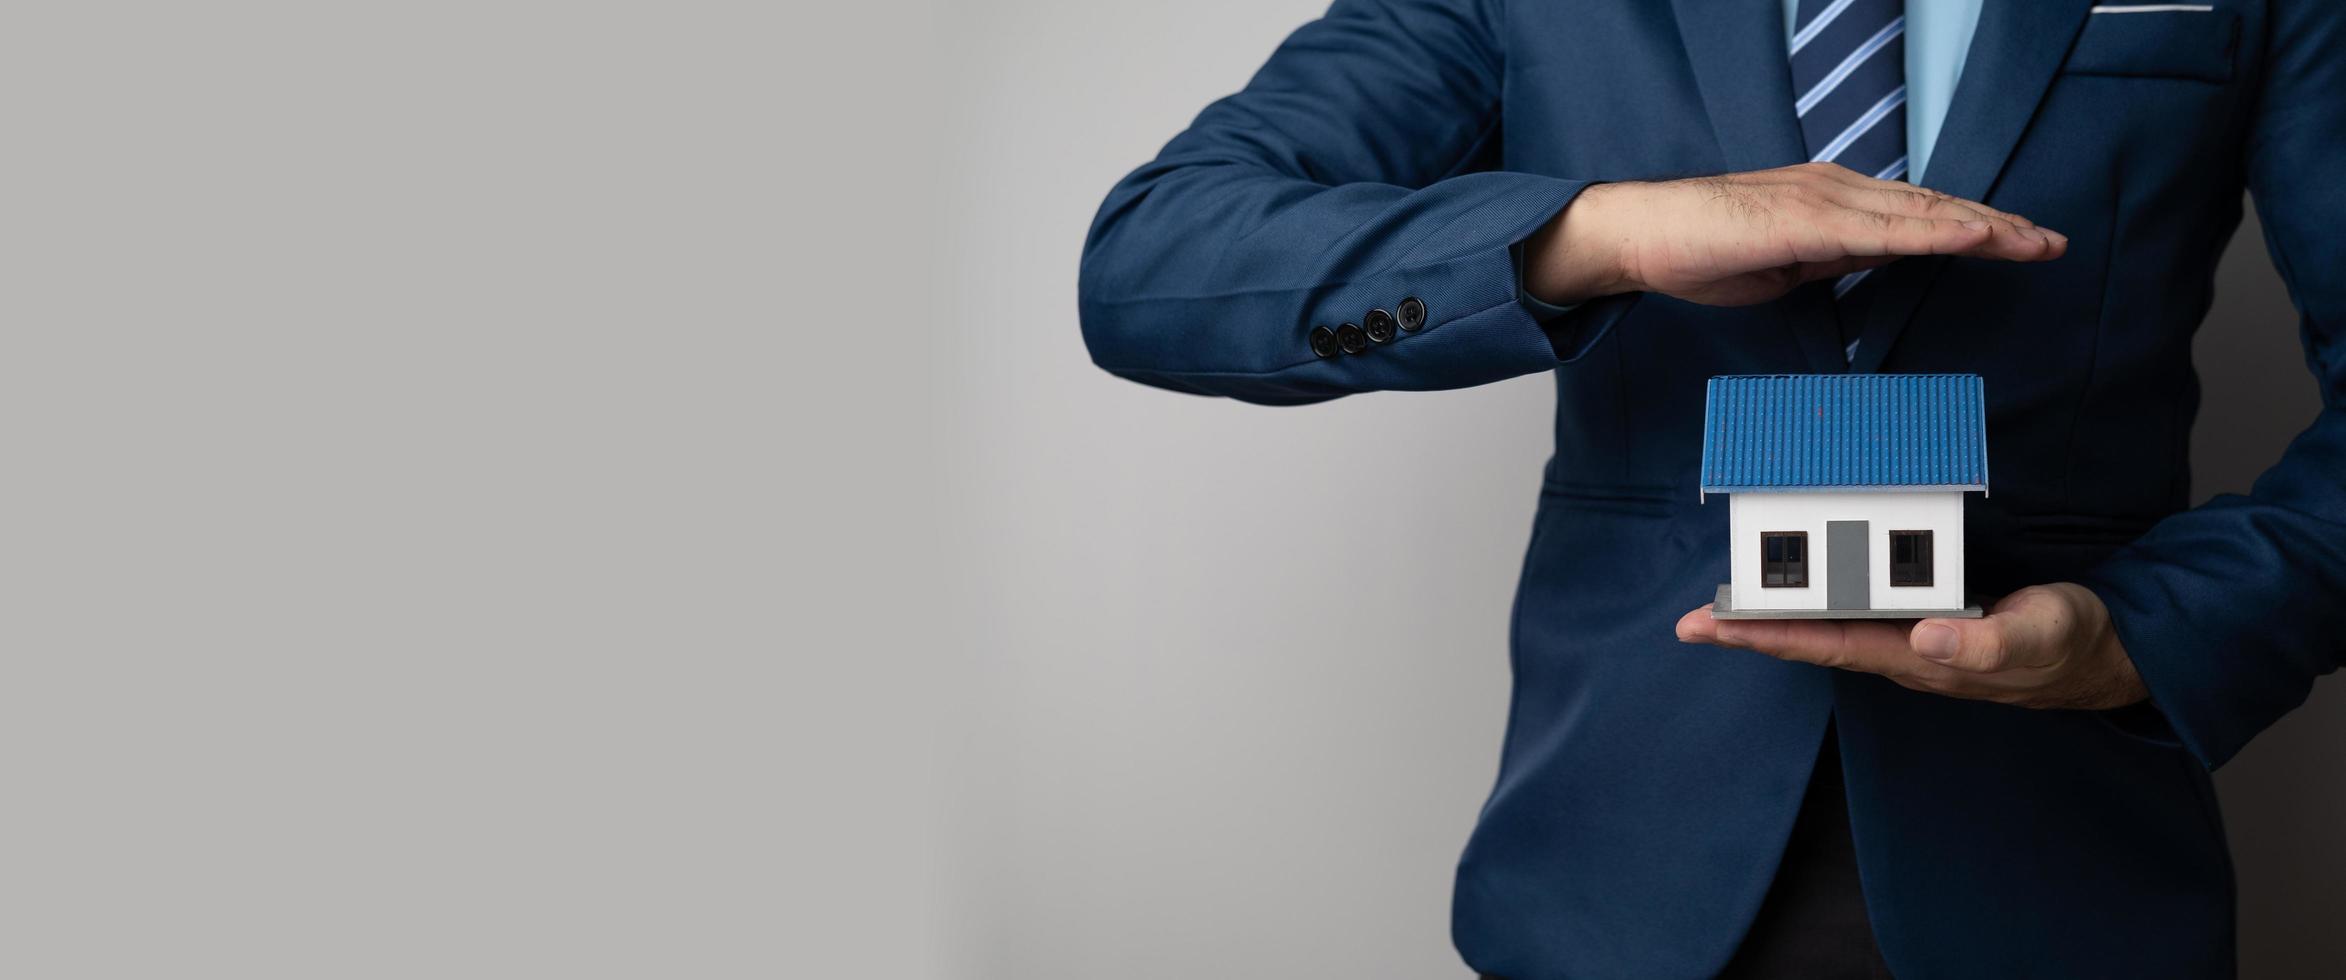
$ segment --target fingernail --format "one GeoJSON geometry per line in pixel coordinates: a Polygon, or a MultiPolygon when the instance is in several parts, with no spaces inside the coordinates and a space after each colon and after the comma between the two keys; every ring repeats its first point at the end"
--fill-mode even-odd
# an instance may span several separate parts
{"type": "Polygon", "coordinates": [[[2067,237],[2056,231],[2049,229],[2041,229],[2055,244],[2066,245],[2068,241],[2067,237]]]}
{"type": "Polygon", "coordinates": [[[1928,625],[1917,630],[1912,641],[1916,654],[1931,661],[1943,663],[1953,659],[1958,650],[1959,639],[1955,630],[1945,625],[1928,625]]]}
{"type": "Polygon", "coordinates": [[[1984,230],[1990,227],[1989,222],[1982,220],[1969,220],[1962,222],[1962,226],[1967,229],[1975,231],[1984,230]]]}

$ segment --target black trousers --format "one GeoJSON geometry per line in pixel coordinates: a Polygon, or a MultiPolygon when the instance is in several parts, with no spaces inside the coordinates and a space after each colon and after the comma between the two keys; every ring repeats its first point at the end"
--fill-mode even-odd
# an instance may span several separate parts
{"type": "MultiPolygon", "coordinates": [[[[1892,976],[1875,942],[1863,900],[1848,817],[1843,774],[1833,733],[1829,729],[1778,871],[1749,932],[1720,976],[1721,980],[1886,980],[1892,976]]],[[[1483,980],[1504,980],[1486,973],[1483,980]]]]}

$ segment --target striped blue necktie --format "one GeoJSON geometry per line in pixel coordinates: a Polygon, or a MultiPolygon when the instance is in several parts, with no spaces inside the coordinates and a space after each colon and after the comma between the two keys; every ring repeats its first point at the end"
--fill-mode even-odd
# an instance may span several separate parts
{"type": "MultiPolygon", "coordinates": [[[[1907,169],[1903,34],[1903,0],[1799,0],[1795,32],[1790,44],[1790,66],[1800,125],[1812,161],[1837,163],[1859,173],[1887,180],[1904,179],[1907,169]]],[[[1868,275],[1862,271],[1839,278],[1833,286],[1845,355],[1853,360],[1869,290],[1858,289],[1868,275]]]]}

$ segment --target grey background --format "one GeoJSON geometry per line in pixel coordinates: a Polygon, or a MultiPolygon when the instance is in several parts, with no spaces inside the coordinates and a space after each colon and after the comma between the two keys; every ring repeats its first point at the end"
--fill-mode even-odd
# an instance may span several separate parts
{"type": "MultiPolygon", "coordinates": [[[[1505,619],[1550,438],[1551,382],[1541,376],[1460,392],[1368,395],[1301,409],[1268,409],[1144,389],[1091,369],[1078,342],[1072,304],[1079,238],[1101,194],[1213,99],[1239,87],[1287,30],[1320,11],[1318,0],[1223,0],[1175,5],[1019,0],[964,7],[949,22],[957,42],[951,295],[965,312],[946,335],[950,523],[961,537],[968,630],[952,689],[948,950],[974,978],[1460,976],[1446,935],[1450,869],[1494,773],[1505,708],[1505,619]]],[[[2240,875],[2244,976],[2258,978],[2337,976],[2346,963],[2346,696],[2335,679],[2219,774],[2240,875]]],[[[2197,345],[2207,404],[2195,437],[2196,494],[2243,490],[2318,408],[2295,338],[2295,319],[2251,222],[2225,260],[2220,301],[2197,345]]]]}
{"type": "Polygon", "coordinates": [[[333,4],[226,2],[10,3],[0,39],[0,432],[0,976],[15,978],[898,978],[933,973],[935,803],[925,667],[938,648],[931,292],[905,277],[929,267],[939,181],[936,14],[927,4],[835,5],[815,20],[767,3],[472,0],[333,4]]]}

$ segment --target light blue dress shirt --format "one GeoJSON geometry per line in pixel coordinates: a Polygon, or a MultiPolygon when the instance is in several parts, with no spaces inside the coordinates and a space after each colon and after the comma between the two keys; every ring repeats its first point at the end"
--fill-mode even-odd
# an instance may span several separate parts
{"type": "MultiPolygon", "coordinates": [[[[1903,38],[1907,95],[1908,181],[1920,183],[1949,107],[1980,16],[1983,0],[1906,0],[1903,38]]],[[[1798,0],[1783,0],[1787,47],[1796,30],[1798,0]]]]}

